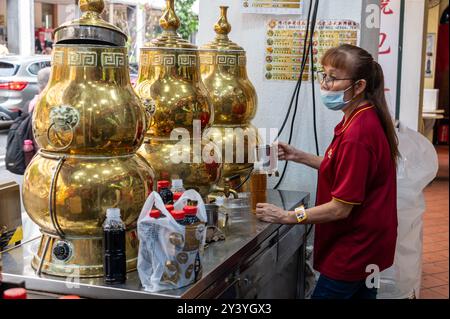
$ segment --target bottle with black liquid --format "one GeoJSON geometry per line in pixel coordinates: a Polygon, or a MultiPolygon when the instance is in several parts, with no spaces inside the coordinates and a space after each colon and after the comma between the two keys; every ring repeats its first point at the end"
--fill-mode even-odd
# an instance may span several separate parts
{"type": "Polygon", "coordinates": [[[185,224],[188,225],[194,224],[200,221],[196,216],[197,212],[197,207],[195,206],[186,206],[182,209],[185,213],[185,224]]]}
{"type": "Polygon", "coordinates": [[[103,229],[104,237],[103,241],[104,251],[104,279],[107,284],[120,284],[126,282],[126,268],[125,233],[126,228],[120,216],[120,209],[116,208],[108,208],[106,214],[106,219],[103,225],[103,229]]]}
{"type": "Polygon", "coordinates": [[[163,180],[162,181],[158,181],[157,186],[157,191],[161,197],[165,205],[172,204],[173,204],[173,194],[171,190],[170,189],[170,185],[169,181],[163,180]]]}

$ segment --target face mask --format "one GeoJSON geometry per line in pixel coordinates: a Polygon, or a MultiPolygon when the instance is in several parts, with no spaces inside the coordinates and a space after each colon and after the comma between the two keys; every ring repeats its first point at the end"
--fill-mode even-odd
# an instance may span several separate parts
{"type": "Polygon", "coordinates": [[[348,101],[344,101],[344,97],[346,92],[353,87],[356,83],[355,83],[345,90],[339,91],[326,91],[322,89],[321,90],[321,98],[323,103],[328,109],[338,111],[336,110],[341,110],[347,105],[351,102],[353,101],[354,97],[348,101]]]}

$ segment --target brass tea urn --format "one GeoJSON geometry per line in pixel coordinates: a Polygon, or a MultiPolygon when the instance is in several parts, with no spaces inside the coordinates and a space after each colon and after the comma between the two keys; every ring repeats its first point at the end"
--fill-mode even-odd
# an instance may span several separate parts
{"type": "Polygon", "coordinates": [[[211,104],[208,98],[208,94],[200,78],[198,50],[196,46],[181,38],[176,32],[180,25],[180,21],[175,13],[174,0],[167,0],[165,10],[160,20],[160,25],[163,30],[161,35],[147,44],[141,49],[139,74],[135,89],[152,115],[152,120],[144,142],[139,152],[150,164],[154,169],[158,180],[182,179],[185,187],[195,189],[205,198],[220,177],[221,167],[219,153],[217,147],[202,137],[203,130],[209,126],[213,119],[213,113],[211,104]],[[209,153],[205,161],[205,152],[209,153]]]}
{"type": "Polygon", "coordinates": [[[33,116],[33,129],[36,140],[41,149],[26,169],[23,186],[23,199],[25,208],[31,219],[40,227],[42,234],[40,245],[32,261],[32,266],[40,273],[61,276],[95,277],[103,275],[102,226],[108,207],[120,208],[122,221],[127,225],[126,240],[127,271],[135,269],[137,264],[138,242],[136,231],[137,218],[148,194],[153,189],[154,173],[146,161],[136,153],[143,141],[148,121],[144,108],[130,83],[126,44],[127,36],[119,29],[99,18],[104,6],[103,0],[80,0],[79,5],[83,14],[80,19],[63,25],[56,29],[50,81],[37,102],[33,116]]]}
{"type": "Polygon", "coordinates": [[[232,42],[228,36],[231,30],[231,26],[227,19],[227,6],[220,6],[221,14],[219,20],[214,26],[216,37],[212,42],[200,48],[200,60],[201,76],[213,105],[214,113],[214,121],[212,127],[208,130],[212,131],[211,137],[215,135],[222,139],[220,143],[224,155],[222,177],[219,183],[222,187],[225,180],[238,176],[230,186],[234,187],[244,186],[238,191],[248,191],[245,182],[252,170],[255,157],[255,148],[259,141],[258,130],[250,123],[256,114],[257,102],[257,95],[254,87],[248,78],[246,68],[246,54],[243,48],[232,42]],[[227,142],[233,150],[232,157],[226,160],[226,150],[227,142]]]}

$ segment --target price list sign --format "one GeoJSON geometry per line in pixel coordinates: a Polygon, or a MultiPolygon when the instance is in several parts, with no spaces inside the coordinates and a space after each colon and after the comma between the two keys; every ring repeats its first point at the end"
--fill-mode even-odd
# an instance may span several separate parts
{"type": "Polygon", "coordinates": [[[304,3],[303,5],[304,0],[242,0],[242,9],[244,13],[269,14],[302,14],[304,3]]]}
{"type": "MultiPolygon", "coordinates": [[[[307,22],[304,20],[271,20],[268,25],[266,36],[265,65],[265,79],[273,81],[297,81],[299,78],[303,53],[304,39],[306,35],[307,22]]],[[[319,63],[323,54],[329,49],[344,44],[359,45],[360,29],[359,24],[354,21],[348,20],[318,20],[316,26],[316,28],[313,39],[314,67],[315,71],[321,68],[319,63]]],[[[308,57],[303,75],[303,80],[307,82],[310,78],[310,60],[308,53],[308,57]]]]}

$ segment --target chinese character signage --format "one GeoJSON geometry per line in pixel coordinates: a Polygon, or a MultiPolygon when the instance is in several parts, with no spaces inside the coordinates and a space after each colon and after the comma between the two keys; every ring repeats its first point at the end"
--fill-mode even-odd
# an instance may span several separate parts
{"type": "MultiPolygon", "coordinates": [[[[306,33],[307,22],[304,20],[271,20],[268,25],[266,36],[265,69],[265,79],[273,81],[297,81],[299,77],[303,52],[304,40],[306,33]]],[[[319,63],[323,54],[329,49],[344,44],[359,45],[360,26],[357,22],[349,20],[317,20],[316,30],[313,39],[314,66],[316,71],[321,68],[319,63]]],[[[303,80],[310,80],[310,75],[309,58],[308,58],[303,75],[303,80]]]]}
{"type": "Polygon", "coordinates": [[[242,9],[244,13],[270,14],[302,14],[304,3],[303,5],[304,0],[242,0],[242,9]]]}
{"type": "Polygon", "coordinates": [[[383,69],[385,77],[386,97],[392,117],[395,115],[395,111],[397,95],[398,71],[399,49],[400,10],[401,6],[401,2],[396,0],[383,0],[380,2],[381,16],[380,37],[379,48],[379,56],[378,60],[383,69]]]}

